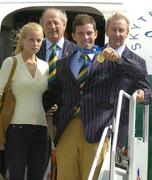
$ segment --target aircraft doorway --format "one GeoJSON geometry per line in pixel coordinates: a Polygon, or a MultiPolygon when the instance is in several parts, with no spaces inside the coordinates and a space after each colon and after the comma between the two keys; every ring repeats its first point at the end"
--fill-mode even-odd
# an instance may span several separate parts
{"type": "MultiPolygon", "coordinates": [[[[26,8],[15,11],[10,14],[7,15],[3,20],[1,24],[1,30],[0,53],[1,61],[2,61],[7,57],[12,55],[15,47],[15,38],[16,34],[22,25],[26,24],[28,22],[33,21],[39,23],[39,21],[41,14],[46,7],[29,7],[31,8],[26,8]]],[[[57,7],[65,10],[67,14],[68,18],[68,22],[66,32],[67,38],[72,41],[73,41],[71,36],[72,28],[72,23],[73,19],[77,14],[82,13],[86,13],[92,16],[95,20],[97,24],[98,36],[96,40],[96,44],[100,45],[98,46],[102,46],[104,45],[105,37],[105,20],[103,15],[98,11],[93,8],[85,7],[57,7]]]]}

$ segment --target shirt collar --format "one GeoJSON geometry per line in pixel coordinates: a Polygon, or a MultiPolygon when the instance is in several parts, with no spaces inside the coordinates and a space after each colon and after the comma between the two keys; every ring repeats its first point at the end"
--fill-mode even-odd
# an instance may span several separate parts
{"type": "Polygon", "coordinates": [[[125,48],[125,45],[121,46],[120,47],[116,49],[116,52],[119,54],[120,58],[125,48]]]}
{"type": "MultiPolygon", "coordinates": [[[[120,58],[125,48],[125,44],[121,46],[115,49],[115,51],[119,54],[120,58]]],[[[110,47],[110,45],[108,43],[106,47],[110,47]]]]}
{"type": "MultiPolygon", "coordinates": [[[[79,51],[77,52],[78,62],[82,62],[83,60],[83,59],[79,57],[83,54],[81,51],[79,51]]],[[[92,54],[90,53],[91,54],[85,53],[88,55],[90,63],[93,59],[94,55],[92,52],[92,54]]]]}
{"type": "MultiPolygon", "coordinates": [[[[89,61],[93,61],[94,59],[95,54],[99,53],[99,51],[101,51],[100,47],[96,45],[94,45],[91,49],[87,49],[79,48],[78,46],[78,55],[77,53],[78,57],[82,56],[80,55],[84,53],[88,55],[89,59],[89,61]]],[[[80,58],[78,58],[78,61],[80,62],[83,60],[80,58]]]]}
{"type": "MultiPolygon", "coordinates": [[[[61,48],[62,49],[63,49],[64,41],[64,37],[62,37],[57,43],[56,42],[57,46],[61,48]]],[[[55,43],[53,43],[46,38],[46,50],[50,49],[50,47],[55,43]]]]}
{"type": "Polygon", "coordinates": [[[80,48],[78,46],[78,50],[82,53],[89,54],[87,55],[91,54],[95,54],[99,52],[100,51],[101,51],[99,47],[100,46],[94,45],[91,49],[88,49],[80,48]]]}

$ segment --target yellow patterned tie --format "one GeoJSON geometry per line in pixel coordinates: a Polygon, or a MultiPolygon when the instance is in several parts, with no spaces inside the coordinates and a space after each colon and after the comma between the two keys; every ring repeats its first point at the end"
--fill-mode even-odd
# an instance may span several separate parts
{"type": "MultiPolygon", "coordinates": [[[[83,62],[82,66],[79,71],[77,78],[77,80],[79,84],[80,88],[82,88],[87,78],[88,74],[88,70],[89,60],[89,56],[87,54],[83,54],[80,56],[80,60],[84,61],[83,62]]],[[[80,107],[78,106],[75,111],[74,114],[75,116],[76,114],[76,116],[80,114],[80,107]]]]}
{"type": "Polygon", "coordinates": [[[83,54],[79,57],[83,60],[83,64],[82,67],[81,67],[77,77],[77,80],[80,86],[80,88],[82,88],[87,78],[88,72],[89,58],[87,54],[83,54]]]}
{"type": "Polygon", "coordinates": [[[56,70],[56,62],[57,60],[56,47],[58,45],[54,44],[51,46],[51,55],[49,59],[49,81],[48,79],[49,83],[50,83],[55,80],[56,70]]]}

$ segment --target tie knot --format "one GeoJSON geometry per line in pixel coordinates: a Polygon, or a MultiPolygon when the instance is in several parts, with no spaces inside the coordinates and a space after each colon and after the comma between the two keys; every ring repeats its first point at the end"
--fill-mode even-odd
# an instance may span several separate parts
{"type": "Polygon", "coordinates": [[[87,56],[89,55],[84,53],[82,54],[81,54],[80,58],[81,58],[84,63],[84,64],[88,64],[90,60],[89,56],[87,56]]]}
{"type": "Polygon", "coordinates": [[[88,55],[83,53],[83,54],[80,56],[86,60],[90,59],[89,58],[88,55]]]}
{"type": "Polygon", "coordinates": [[[83,55],[82,53],[80,57],[85,60],[88,61],[90,59],[88,55],[88,54],[83,53],[83,55]]]}
{"type": "Polygon", "coordinates": [[[51,47],[51,51],[54,51],[56,49],[57,45],[56,44],[52,44],[51,47]]]}

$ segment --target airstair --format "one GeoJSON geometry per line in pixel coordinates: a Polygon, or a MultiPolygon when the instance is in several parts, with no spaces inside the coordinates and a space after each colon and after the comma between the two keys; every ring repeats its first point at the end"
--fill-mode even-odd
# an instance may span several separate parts
{"type": "Polygon", "coordinates": [[[110,129],[112,133],[111,132],[110,139],[109,148],[107,152],[102,166],[99,175],[98,180],[147,180],[148,168],[148,138],[149,128],[148,124],[149,120],[149,105],[143,106],[143,128],[142,137],[136,137],[135,135],[136,115],[136,96],[137,94],[135,93],[131,96],[122,90],[119,93],[117,108],[116,116],[114,119],[113,125],[105,128],[100,141],[91,169],[88,179],[89,180],[93,180],[93,177],[102,148],[104,141],[109,130],[110,129]],[[125,155],[119,151],[117,149],[117,141],[119,125],[120,120],[121,110],[122,103],[124,98],[128,98],[130,103],[129,104],[129,119],[128,142],[128,151],[127,155],[125,155]]]}

